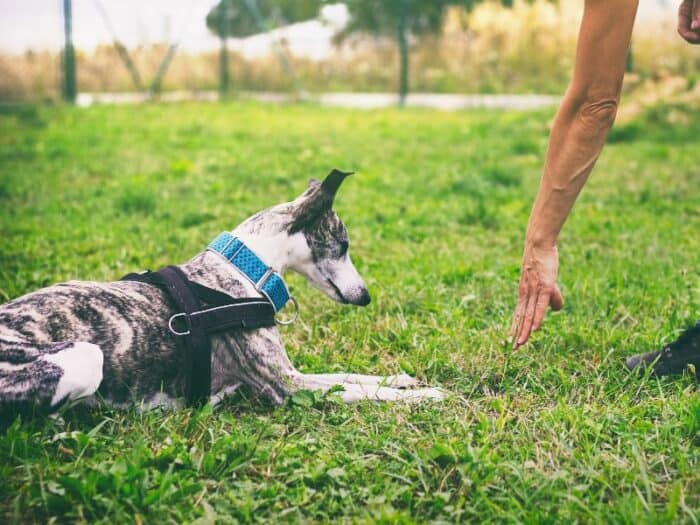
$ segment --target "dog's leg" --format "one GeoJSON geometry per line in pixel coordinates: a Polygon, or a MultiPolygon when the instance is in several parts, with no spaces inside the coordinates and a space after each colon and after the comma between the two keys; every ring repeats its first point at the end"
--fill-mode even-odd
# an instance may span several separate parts
{"type": "Polygon", "coordinates": [[[300,389],[319,390],[326,392],[336,385],[340,385],[344,390],[338,393],[344,401],[349,403],[364,400],[387,401],[417,401],[425,399],[444,399],[444,392],[435,388],[409,388],[416,385],[415,380],[404,374],[389,377],[342,373],[338,374],[303,374],[294,368],[287,355],[276,328],[269,328],[246,334],[237,341],[232,339],[217,348],[213,367],[214,375],[222,375],[224,370],[234,370],[236,375],[234,383],[241,382],[257,393],[264,395],[277,404],[282,403],[284,399],[300,389]]]}
{"type": "Polygon", "coordinates": [[[326,392],[336,385],[341,386],[344,390],[338,393],[344,402],[349,403],[365,400],[384,401],[402,401],[413,402],[430,399],[435,400],[442,400],[445,396],[444,392],[437,388],[394,388],[387,386],[383,386],[388,378],[380,376],[365,376],[354,374],[300,374],[295,381],[302,388],[326,392]],[[343,377],[349,377],[354,380],[365,379],[367,382],[342,382],[343,377]]]}
{"type": "Polygon", "coordinates": [[[225,398],[231,395],[237,391],[243,384],[239,382],[232,385],[227,386],[217,393],[209,397],[211,405],[215,407],[221,403],[225,398]]]}
{"type": "Polygon", "coordinates": [[[94,394],[99,386],[102,379],[103,353],[98,346],[85,342],[67,342],[39,344],[13,339],[0,338],[0,418],[7,417],[13,418],[18,413],[36,408],[47,410],[53,409],[64,403],[94,394]]]}
{"type": "Polygon", "coordinates": [[[406,374],[401,374],[389,376],[381,376],[346,373],[333,373],[327,374],[313,374],[315,380],[332,384],[330,385],[343,384],[361,384],[367,386],[383,386],[395,388],[413,388],[419,385],[418,380],[406,374]]]}
{"type": "Polygon", "coordinates": [[[394,388],[369,386],[361,384],[343,384],[344,391],[338,393],[345,403],[349,403],[367,400],[417,402],[425,400],[444,400],[445,394],[441,389],[437,388],[400,389],[394,388]]]}

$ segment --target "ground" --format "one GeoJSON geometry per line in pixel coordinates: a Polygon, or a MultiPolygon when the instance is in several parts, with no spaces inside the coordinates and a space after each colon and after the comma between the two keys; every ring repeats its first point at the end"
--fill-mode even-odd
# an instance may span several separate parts
{"type": "Polygon", "coordinates": [[[341,521],[398,523],[468,520],[480,522],[695,522],[700,520],[700,410],[697,383],[692,375],[660,380],[628,374],[621,365],[626,355],[657,348],[700,316],[700,190],[697,159],[700,124],[682,107],[656,109],[616,129],[560,240],[561,283],[566,302],[563,313],[548,316],[543,330],[525,348],[513,353],[504,341],[515,299],[524,228],[541,169],[551,111],[520,113],[493,111],[442,113],[425,110],[358,111],[231,102],[227,103],[76,108],[4,108],[0,117],[0,297],[4,301],[57,281],[72,279],[112,280],[128,272],[187,260],[218,234],[259,209],[295,197],[312,177],[321,178],[333,167],[357,172],[338,193],[337,210],[349,228],[352,254],[374,297],[367,309],[338,306],[292,275],[289,280],[301,306],[301,321],[282,331],[294,364],[306,372],[409,373],[450,393],[447,401],[413,406],[364,403],[344,407],[332,397],[304,394],[279,409],[243,393],[219,409],[139,412],[79,407],[65,410],[60,418],[17,421],[0,438],[0,521],[176,522],[341,521]]]}

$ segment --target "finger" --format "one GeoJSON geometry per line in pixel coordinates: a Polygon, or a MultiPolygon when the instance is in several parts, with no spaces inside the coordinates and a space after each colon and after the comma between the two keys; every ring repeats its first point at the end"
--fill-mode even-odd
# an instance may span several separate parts
{"type": "Polygon", "coordinates": [[[553,311],[560,311],[563,307],[564,300],[558,285],[554,284],[554,289],[550,296],[550,306],[553,311]]]}
{"type": "Polygon", "coordinates": [[[700,34],[692,30],[691,26],[693,22],[693,13],[696,9],[693,4],[700,4],[700,2],[691,0],[684,0],[679,7],[678,16],[678,34],[690,43],[700,43],[700,34]]]}
{"type": "Polygon", "coordinates": [[[509,336],[512,340],[518,331],[520,324],[522,318],[524,314],[527,301],[527,291],[522,284],[519,287],[519,293],[518,300],[509,332],[509,336]]]}
{"type": "Polygon", "coordinates": [[[526,343],[530,334],[538,297],[538,293],[535,289],[529,296],[527,305],[520,328],[519,334],[517,340],[517,345],[520,346],[526,343]]]}
{"type": "Polygon", "coordinates": [[[700,43],[700,36],[695,33],[691,31],[682,31],[679,29],[679,33],[681,37],[689,43],[692,44],[696,44],[700,43]]]}
{"type": "Polygon", "coordinates": [[[692,15],[690,29],[696,33],[696,35],[700,36],[700,0],[694,0],[693,2],[692,15]]]}
{"type": "Polygon", "coordinates": [[[695,31],[688,29],[681,29],[679,26],[678,32],[682,38],[691,44],[696,44],[700,43],[700,27],[695,31]]]}
{"type": "Polygon", "coordinates": [[[524,314],[527,301],[527,296],[520,295],[519,297],[513,317],[509,333],[509,337],[513,337],[517,332],[522,318],[524,314]]]}
{"type": "Polygon", "coordinates": [[[519,347],[527,342],[530,334],[535,311],[538,295],[538,291],[533,290],[530,294],[524,316],[521,325],[517,343],[519,347]]]}
{"type": "Polygon", "coordinates": [[[519,299],[518,304],[514,313],[511,325],[508,336],[509,340],[513,343],[513,347],[515,348],[515,343],[517,334],[519,330],[521,324],[525,309],[526,299],[519,299]]]}
{"type": "Polygon", "coordinates": [[[519,301],[513,320],[509,337],[512,344],[512,348],[515,350],[518,346],[517,341],[519,332],[522,325],[523,320],[525,313],[528,298],[524,295],[519,301]]]}
{"type": "Polygon", "coordinates": [[[548,306],[549,308],[551,294],[546,292],[540,294],[537,301],[531,331],[533,332],[539,329],[541,326],[546,313],[548,306]]]}
{"type": "Polygon", "coordinates": [[[679,32],[684,31],[690,31],[690,27],[692,15],[692,0],[683,0],[680,5],[678,11],[678,28],[679,32]]]}

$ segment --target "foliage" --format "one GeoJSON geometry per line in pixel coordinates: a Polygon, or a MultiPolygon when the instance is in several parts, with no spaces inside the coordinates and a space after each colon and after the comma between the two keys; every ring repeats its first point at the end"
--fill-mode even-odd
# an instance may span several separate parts
{"type": "Polygon", "coordinates": [[[322,0],[221,0],[208,14],[206,18],[207,27],[219,37],[235,37],[240,38],[267,31],[268,29],[287,24],[315,18],[318,13],[322,0]],[[256,11],[260,13],[260,18],[256,16],[256,11]]]}
{"type": "MultiPolygon", "coordinates": [[[[468,11],[480,0],[433,0],[429,2],[417,0],[347,0],[345,3],[350,14],[350,21],[343,34],[349,34],[359,31],[379,35],[396,37],[399,45],[400,63],[400,71],[399,94],[402,105],[408,92],[408,84],[409,66],[408,35],[416,36],[428,33],[437,34],[442,26],[445,8],[449,6],[462,7],[468,11]]],[[[501,3],[511,6],[512,2],[505,0],[501,3]]]]}
{"type": "Polygon", "coordinates": [[[689,376],[662,380],[628,375],[621,366],[625,356],[657,347],[699,316],[700,188],[697,183],[698,119],[667,120],[672,111],[693,115],[693,108],[649,111],[636,123],[645,133],[624,132],[604,152],[561,238],[561,280],[567,301],[563,313],[552,315],[529,346],[513,354],[503,342],[514,301],[525,225],[542,164],[551,113],[328,110],[311,106],[266,106],[233,102],[224,104],[1,108],[0,126],[0,298],[7,300],[53,282],[71,279],[113,280],[128,272],[187,260],[214,236],[262,208],[295,197],[311,176],[320,177],[333,166],[358,171],[338,195],[337,210],[349,228],[352,255],[374,298],[366,309],[337,306],[292,274],[289,280],[302,308],[301,321],[281,333],[294,363],[304,372],[410,373],[451,393],[446,403],[412,406],[371,404],[341,405],[333,397],[304,392],[279,409],[241,393],[218,410],[139,411],[81,407],[64,410],[60,418],[18,422],[0,437],[0,518],[1,522],[179,523],[278,522],[694,523],[700,519],[700,402],[696,380],[689,376]]]}
{"type": "MultiPolygon", "coordinates": [[[[346,2],[350,16],[350,20],[346,29],[348,33],[359,31],[367,32],[377,35],[395,37],[402,17],[405,17],[405,30],[414,35],[437,32],[441,26],[444,9],[447,5],[456,4],[454,0],[440,0],[428,2],[421,2],[417,0],[350,0],[346,2]]],[[[470,0],[465,4],[472,4],[470,0]]]]}
{"type": "Polygon", "coordinates": [[[346,3],[350,16],[350,21],[343,34],[350,34],[357,31],[367,32],[377,35],[390,35],[397,38],[400,61],[399,86],[400,104],[403,105],[408,92],[409,59],[408,50],[408,35],[430,32],[437,32],[441,25],[445,6],[449,3],[449,0],[442,0],[427,2],[416,0],[350,0],[346,3]]]}

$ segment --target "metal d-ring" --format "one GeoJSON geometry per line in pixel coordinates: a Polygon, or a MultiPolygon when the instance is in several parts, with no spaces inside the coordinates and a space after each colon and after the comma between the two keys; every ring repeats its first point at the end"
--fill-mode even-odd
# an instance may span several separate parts
{"type": "Polygon", "coordinates": [[[186,313],[182,312],[171,316],[168,323],[168,327],[172,334],[179,336],[185,336],[190,334],[191,332],[189,328],[188,318],[186,313]],[[186,322],[187,330],[181,332],[175,329],[174,325],[174,321],[179,318],[181,318],[186,322]]]}
{"type": "Polygon", "coordinates": [[[290,319],[284,320],[279,320],[275,317],[275,322],[279,325],[285,326],[290,325],[296,321],[299,315],[299,308],[298,304],[296,300],[293,296],[290,296],[290,300],[294,307],[294,312],[290,319]]]}

